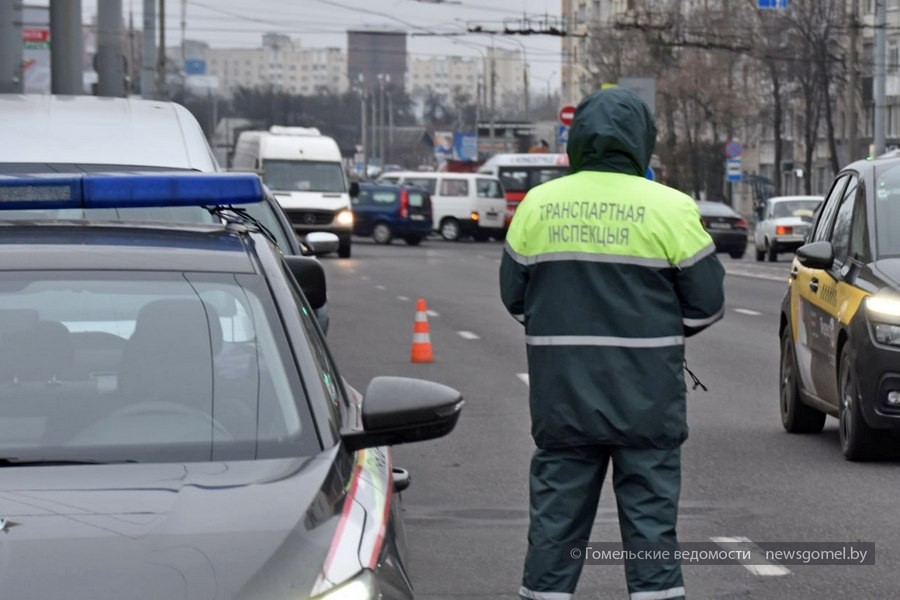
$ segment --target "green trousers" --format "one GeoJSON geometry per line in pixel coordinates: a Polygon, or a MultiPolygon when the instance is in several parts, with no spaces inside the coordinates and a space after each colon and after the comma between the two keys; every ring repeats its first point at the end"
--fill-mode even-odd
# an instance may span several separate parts
{"type": "MultiPolygon", "coordinates": [[[[584,562],[573,558],[571,548],[591,542],[616,542],[620,540],[591,540],[590,536],[604,479],[611,460],[613,467],[613,486],[616,497],[622,543],[646,543],[677,544],[676,528],[680,487],[680,449],[651,449],[605,446],[583,446],[569,448],[537,449],[532,459],[530,477],[530,522],[523,580],[519,595],[522,600],[567,600],[573,596],[584,562]]],[[[674,562],[625,561],[625,573],[631,600],[656,600],[683,599],[685,595],[680,565],[674,562]]]]}

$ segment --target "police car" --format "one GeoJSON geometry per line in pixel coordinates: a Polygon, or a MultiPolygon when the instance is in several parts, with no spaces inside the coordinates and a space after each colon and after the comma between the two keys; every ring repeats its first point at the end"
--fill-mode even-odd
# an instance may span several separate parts
{"type": "Polygon", "coordinates": [[[137,173],[0,177],[0,541],[0,593],[4,598],[133,599],[363,599],[412,597],[396,490],[406,484],[392,469],[390,445],[440,437],[452,431],[463,407],[459,392],[439,384],[415,379],[376,376],[361,395],[344,382],[329,353],[299,280],[314,301],[324,302],[324,277],[318,261],[280,253],[262,228],[237,207],[259,201],[263,192],[256,174],[137,173]],[[30,208],[112,208],[123,206],[216,206],[225,223],[183,225],[73,220],[3,221],[2,211],[30,208]]]}
{"type": "Polygon", "coordinates": [[[839,173],[811,228],[806,244],[798,249],[791,269],[788,289],[781,307],[780,407],[783,427],[792,433],[815,433],[821,431],[827,414],[838,418],[841,449],[848,460],[875,458],[900,447],[897,433],[900,426],[900,158],[855,161],[839,173]]]}

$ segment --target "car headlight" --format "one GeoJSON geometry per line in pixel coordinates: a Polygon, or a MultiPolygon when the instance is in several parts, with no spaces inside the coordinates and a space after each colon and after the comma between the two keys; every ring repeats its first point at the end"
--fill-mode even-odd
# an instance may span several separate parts
{"type": "Polygon", "coordinates": [[[867,297],[865,301],[866,308],[870,316],[877,318],[900,319],[900,298],[892,295],[880,294],[867,297]]]}
{"type": "Polygon", "coordinates": [[[341,585],[329,591],[314,597],[314,600],[374,600],[380,596],[371,570],[364,570],[360,574],[341,585]]]}
{"type": "Polygon", "coordinates": [[[337,214],[336,222],[341,225],[353,225],[353,215],[352,211],[348,210],[342,210],[337,214]]]}
{"type": "Polygon", "coordinates": [[[865,299],[865,305],[868,319],[871,325],[875,339],[878,343],[887,345],[900,346],[900,298],[887,294],[876,294],[865,299]]]}
{"type": "Polygon", "coordinates": [[[876,341],[879,343],[887,345],[900,346],[900,326],[880,323],[874,323],[874,333],[876,341]]]}

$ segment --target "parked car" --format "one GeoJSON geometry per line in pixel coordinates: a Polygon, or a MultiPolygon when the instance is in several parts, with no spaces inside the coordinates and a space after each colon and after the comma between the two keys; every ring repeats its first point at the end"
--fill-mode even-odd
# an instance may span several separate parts
{"type": "Polygon", "coordinates": [[[430,194],[425,190],[415,187],[387,184],[361,183],[358,197],[353,199],[354,235],[371,236],[377,244],[389,244],[395,238],[405,239],[406,243],[413,246],[417,245],[430,234],[433,226],[430,194]]]}
{"type": "Polygon", "coordinates": [[[776,262],[779,253],[792,252],[804,244],[814,213],[824,199],[822,196],[778,196],[769,198],[764,205],[754,232],[754,238],[756,261],[762,261],[765,257],[771,262],[776,262]]]}
{"type": "Polygon", "coordinates": [[[484,174],[449,172],[428,172],[400,171],[381,175],[378,183],[396,183],[416,186],[425,190],[430,194],[432,205],[434,230],[446,240],[455,241],[469,236],[481,242],[490,238],[503,239],[505,231],[506,202],[502,185],[497,177],[484,174]]]}
{"type": "Polygon", "coordinates": [[[358,598],[412,599],[398,493],[409,480],[392,466],[392,445],[446,436],[455,426],[463,406],[459,391],[420,379],[374,377],[361,395],[342,379],[297,280],[305,280],[312,297],[325,281],[321,263],[280,253],[261,228],[243,220],[198,224],[68,220],[3,223],[4,211],[39,206],[46,210],[115,208],[139,198],[155,206],[258,203],[263,190],[256,174],[155,173],[122,175],[68,174],[45,177],[0,177],[0,244],[0,420],[5,426],[0,441],[0,522],[4,549],[3,596],[8,598],[129,599],[358,598]]]}
{"type": "Polygon", "coordinates": [[[881,457],[900,448],[900,294],[900,158],[880,158],[852,163],[839,172],[811,230],[807,243],[796,250],[780,315],[780,409],[783,428],[792,433],[816,433],[822,431],[827,415],[837,417],[841,449],[848,461],[881,457]]]}
{"type": "Polygon", "coordinates": [[[744,217],[723,202],[699,201],[697,203],[703,225],[714,241],[717,252],[725,252],[735,259],[743,258],[748,244],[748,223],[744,217]]]}

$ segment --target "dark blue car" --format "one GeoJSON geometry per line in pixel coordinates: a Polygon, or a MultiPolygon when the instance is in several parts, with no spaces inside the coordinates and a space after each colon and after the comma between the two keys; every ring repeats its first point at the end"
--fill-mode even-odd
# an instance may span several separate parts
{"type": "Polygon", "coordinates": [[[431,200],[428,192],[416,187],[387,184],[378,184],[362,183],[360,187],[359,195],[353,199],[354,235],[371,236],[377,244],[389,244],[395,238],[402,238],[410,245],[417,245],[430,234],[433,226],[431,200]]]}

